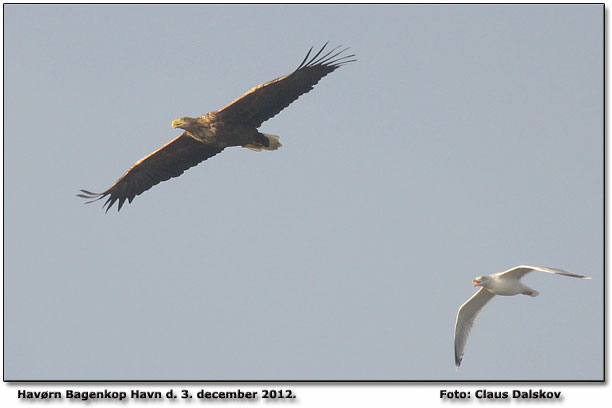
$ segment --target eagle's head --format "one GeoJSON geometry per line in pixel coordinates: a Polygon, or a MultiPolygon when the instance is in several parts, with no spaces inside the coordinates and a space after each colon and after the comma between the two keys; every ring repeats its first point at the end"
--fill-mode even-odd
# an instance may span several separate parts
{"type": "Polygon", "coordinates": [[[195,119],[190,117],[182,117],[178,119],[177,119],[172,122],[172,127],[173,129],[180,128],[187,130],[190,128],[195,119]]]}

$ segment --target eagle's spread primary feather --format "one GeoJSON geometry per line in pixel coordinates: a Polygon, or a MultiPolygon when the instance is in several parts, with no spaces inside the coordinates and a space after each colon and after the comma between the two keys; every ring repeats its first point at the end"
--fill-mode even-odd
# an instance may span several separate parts
{"type": "Polygon", "coordinates": [[[179,127],[185,130],[183,134],[137,162],[107,190],[101,193],[93,193],[84,189],[77,196],[89,199],[88,203],[108,197],[104,204],[107,212],[117,200],[119,211],[127,199],[130,204],[134,198],[159,183],[181,175],[184,171],[221,152],[225,147],[240,146],[258,150],[274,150],[281,146],[277,136],[261,133],[256,130],[265,121],[275,116],[303,94],[308,92],[325,76],[344,64],[355,61],[352,55],[342,55],[347,49],[338,50],[339,46],[324,53],[326,44],[311,58],[312,48],[295,71],[290,74],[259,85],[220,110],[194,118],[184,117],[176,120],[172,123],[173,128],[179,127]]]}

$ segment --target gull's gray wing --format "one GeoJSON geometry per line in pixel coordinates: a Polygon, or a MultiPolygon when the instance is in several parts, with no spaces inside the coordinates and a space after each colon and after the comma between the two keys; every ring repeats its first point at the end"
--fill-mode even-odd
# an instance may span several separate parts
{"type": "Polygon", "coordinates": [[[571,277],[586,279],[590,279],[592,278],[583,275],[571,273],[563,270],[553,268],[533,266],[521,265],[503,272],[499,273],[498,276],[501,276],[514,279],[521,279],[523,276],[532,271],[539,271],[554,274],[558,274],[571,277]]]}
{"type": "Polygon", "coordinates": [[[455,362],[457,369],[459,368],[467,342],[471,330],[477,317],[484,307],[495,295],[484,288],[482,288],[460,307],[457,316],[455,328],[455,362]]]}

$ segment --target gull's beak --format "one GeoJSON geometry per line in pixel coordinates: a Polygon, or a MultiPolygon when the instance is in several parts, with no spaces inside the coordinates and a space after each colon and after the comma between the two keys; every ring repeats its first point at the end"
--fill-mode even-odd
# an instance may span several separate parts
{"type": "Polygon", "coordinates": [[[481,282],[481,281],[475,279],[473,280],[474,286],[474,287],[479,286],[481,282]]]}

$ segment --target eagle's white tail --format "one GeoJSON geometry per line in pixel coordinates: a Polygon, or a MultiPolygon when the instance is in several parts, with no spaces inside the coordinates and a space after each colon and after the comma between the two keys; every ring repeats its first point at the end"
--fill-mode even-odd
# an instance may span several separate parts
{"type": "Polygon", "coordinates": [[[268,134],[263,133],[259,133],[260,137],[267,139],[267,146],[262,143],[254,143],[245,145],[243,146],[247,148],[255,151],[268,150],[276,150],[282,146],[279,140],[279,136],[268,134]]]}

